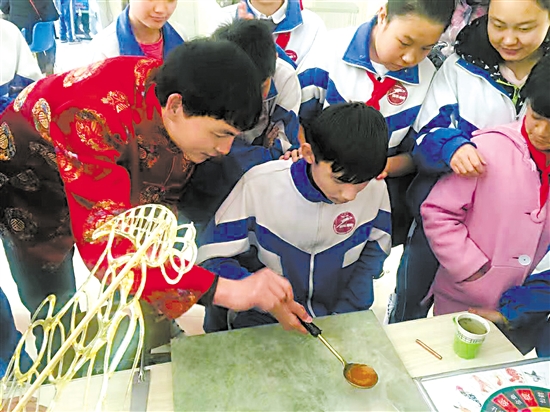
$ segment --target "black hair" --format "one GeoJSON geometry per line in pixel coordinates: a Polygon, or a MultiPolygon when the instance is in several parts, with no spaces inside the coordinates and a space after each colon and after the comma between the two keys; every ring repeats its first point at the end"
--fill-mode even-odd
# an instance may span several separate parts
{"type": "Polygon", "coordinates": [[[275,74],[277,54],[275,44],[272,33],[268,25],[263,21],[255,19],[251,20],[237,19],[230,23],[219,27],[212,35],[213,40],[227,40],[235,43],[245,51],[256,65],[264,82],[275,74]]]}
{"type": "Polygon", "coordinates": [[[533,67],[525,84],[521,90],[522,99],[525,99],[535,113],[550,120],[550,55],[546,55],[540,59],[538,63],[533,67]]]}
{"type": "Polygon", "coordinates": [[[382,173],[386,165],[388,145],[388,127],[382,114],[375,109],[359,102],[335,104],[323,110],[321,114],[308,124],[304,125],[306,141],[311,145],[316,162],[323,161],[331,162],[332,172],[339,174],[338,180],[347,183],[359,184],[368,181],[382,173]]]}
{"type": "MultiPolygon", "coordinates": [[[[539,5],[542,8],[548,11],[550,11],[550,0],[535,0],[539,5]]],[[[487,4],[490,4],[490,0],[487,0],[487,4]]]]}
{"type": "Polygon", "coordinates": [[[261,80],[257,69],[251,59],[240,47],[229,41],[214,41],[210,39],[197,39],[178,46],[171,51],[155,76],[155,93],[160,103],[164,108],[170,95],[176,93],[181,95],[184,111],[189,116],[206,116],[225,121],[229,124],[241,131],[249,130],[257,124],[262,110],[262,97],[261,80]]]}
{"type": "Polygon", "coordinates": [[[388,0],[387,7],[387,12],[388,20],[391,20],[395,16],[403,16],[411,14],[419,15],[428,19],[436,23],[442,24],[446,28],[448,27],[455,9],[455,0],[388,0]]]}

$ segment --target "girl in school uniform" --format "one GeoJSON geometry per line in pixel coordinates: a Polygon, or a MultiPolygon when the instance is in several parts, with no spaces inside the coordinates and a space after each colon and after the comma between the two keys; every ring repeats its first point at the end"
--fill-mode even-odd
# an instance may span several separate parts
{"type": "Polygon", "coordinates": [[[219,20],[212,29],[216,28],[221,24],[226,24],[237,18],[255,18],[266,21],[273,33],[277,46],[278,56],[295,67],[300,64],[311,49],[313,45],[326,31],[325,24],[319,16],[310,10],[304,9],[302,0],[243,0],[238,4],[222,8],[219,20]]]}
{"type": "Polygon", "coordinates": [[[477,177],[485,172],[485,161],[470,138],[475,130],[510,123],[519,118],[524,107],[524,102],[519,92],[532,68],[550,49],[550,0],[490,0],[488,14],[474,21],[462,30],[457,39],[456,51],[445,62],[435,77],[418,116],[414,128],[417,132],[417,144],[412,154],[419,169],[419,174],[409,189],[408,198],[417,224],[408,242],[397,276],[397,302],[390,321],[401,321],[426,316],[432,302],[423,299],[426,295],[437,269],[438,264],[426,241],[419,212],[420,206],[440,176],[451,171],[462,176],[477,177]]]}
{"type": "Polygon", "coordinates": [[[95,36],[89,46],[91,50],[91,63],[120,55],[144,56],[162,60],[178,45],[182,44],[186,38],[183,29],[168,22],[177,5],[177,0],[151,0],[147,1],[137,0],[130,0],[129,4],[122,12],[115,21],[95,36]]]}
{"type": "Polygon", "coordinates": [[[389,156],[387,168],[379,178],[392,177],[387,180],[392,206],[393,245],[398,244],[405,240],[411,219],[405,207],[404,194],[414,171],[414,166],[404,140],[416,118],[435,72],[433,64],[426,58],[450,22],[454,8],[454,0],[390,0],[379,11],[374,18],[358,27],[350,27],[330,32],[315,45],[298,69],[302,93],[300,116],[302,121],[309,121],[318,115],[323,107],[342,102],[359,101],[378,109],[385,116],[389,130],[389,156]]]}

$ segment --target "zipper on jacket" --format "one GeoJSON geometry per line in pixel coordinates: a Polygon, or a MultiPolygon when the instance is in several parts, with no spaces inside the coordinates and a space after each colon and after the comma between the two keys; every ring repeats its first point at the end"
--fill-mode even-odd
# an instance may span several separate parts
{"type": "Polygon", "coordinates": [[[309,272],[308,287],[308,291],[307,306],[309,310],[312,317],[316,317],[312,307],[313,285],[313,278],[314,274],[315,266],[314,262],[316,253],[315,252],[315,246],[318,240],[321,226],[321,219],[322,205],[318,203],[317,208],[318,209],[317,216],[317,228],[315,236],[311,249],[312,251],[310,257],[309,272]]]}
{"type": "Polygon", "coordinates": [[[316,317],[312,307],[313,284],[313,279],[314,263],[315,255],[313,252],[310,257],[309,274],[308,286],[309,288],[308,293],[307,306],[309,310],[312,317],[316,317]]]}

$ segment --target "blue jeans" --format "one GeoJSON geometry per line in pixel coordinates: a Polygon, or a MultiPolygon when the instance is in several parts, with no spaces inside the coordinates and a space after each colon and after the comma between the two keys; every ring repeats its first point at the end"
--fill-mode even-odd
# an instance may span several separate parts
{"type": "MultiPolygon", "coordinates": [[[[4,376],[8,365],[18,343],[22,335],[16,328],[8,299],[0,287],[0,379],[4,376]]],[[[32,364],[32,361],[24,349],[20,358],[21,362],[20,367],[23,372],[27,371],[32,364]]]]}
{"type": "Polygon", "coordinates": [[[60,17],[60,39],[63,40],[74,41],[75,37],[72,22],[72,15],[73,17],[72,8],[72,0],[60,0],[60,6],[61,10],[60,17]]]}

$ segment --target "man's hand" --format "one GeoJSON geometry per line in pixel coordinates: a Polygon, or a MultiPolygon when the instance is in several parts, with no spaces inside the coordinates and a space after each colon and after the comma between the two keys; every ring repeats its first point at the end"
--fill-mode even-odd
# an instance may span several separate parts
{"type": "Polygon", "coordinates": [[[470,144],[465,144],[458,149],[451,158],[450,166],[456,174],[466,177],[477,177],[481,175],[485,172],[485,168],[486,162],[475,147],[470,144]]]}
{"type": "Polygon", "coordinates": [[[304,327],[300,324],[299,318],[308,323],[312,321],[312,319],[301,304],[294,301],[289,301],[278,306],[271,310],[270,312],[279,322],[285,330],[295,330],[303,334],[307,334],[308,333],[304,327]]]}
{"type": "Polygon", "coordinates": [[[294,301],[292,288],[287,279],[267,268],[263,268],[243,280],[231,280],[220,277],[213,300],[213,304],[221,306],[237,311],[244,311],[255,307],[268,313],[282,303],[294,301]]]}
{"type": "Polygon", "coordinates": [[[237,13],[238,19],[251,20],[252,20],[256,17],[253,14],[248,12],[246,1],[242,0],[239,4],[237,9],[237,13]]]}

